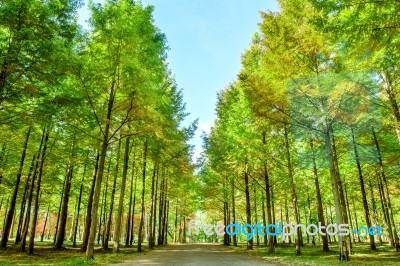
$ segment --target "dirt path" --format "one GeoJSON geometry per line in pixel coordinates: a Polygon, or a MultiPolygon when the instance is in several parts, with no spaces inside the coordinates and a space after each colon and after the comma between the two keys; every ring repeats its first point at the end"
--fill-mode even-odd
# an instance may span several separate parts
{"type": "Polygon", "coordinates": [[[263,260],[253,257],[237,253],[234,251],[220,245],[212,244],[194,244],[180,245],[172,245],[150,252],[132,260],[117,264],[113,264],[113,266],[144,265],[179,265],[194,266],[205,265],[210,266],[214,265],[218,266],[227,265],[231,266],[238,265],[251,266],[255,265],[272,266],[274,264],[268,264],[263,260]]]}

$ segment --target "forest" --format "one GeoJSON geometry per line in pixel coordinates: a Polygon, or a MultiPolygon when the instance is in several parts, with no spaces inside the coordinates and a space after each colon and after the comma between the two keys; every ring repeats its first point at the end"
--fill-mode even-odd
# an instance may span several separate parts
{"type": "Polygon", "coordinates": [[[260,11],[261,20],[248,48],[242,53],[240,73],[217,94],[216,117],[210,133],[203,132],[203,152],[196,160],[191,142],[199,121],[188,121],[183,94],[167,64],[168,39],[154,23],[152,6],[145,6],[134,0],[106,0],[99,4],[89,1],[89,29],[85,29],[77,22],[77,13],[83,4],[81,0],[0,0],[0,264],[14,263],[37,264],[49,261],[59,265],[106,264],[120,261],[175,244],[216,243],[236,252],[255,256],[278,265],[327,265],[344,261],[356,265],[397,264],[400,258],[400,189],[398,179],[400,171],[400,112],[398,103],[400,55],[400,3],[396,0],[374,1],[346,0],[279,0],[280,12],[260,11]],[[297,226],[292,235],[256,234],[247,241],[245,235],[190,234],[189,224],[193,219],[212,224],[297,224],[321,226],[347,224],[349,234],[311,234],[297,226]],[[383,228],[382,235],[368,229],[383,228]]]}

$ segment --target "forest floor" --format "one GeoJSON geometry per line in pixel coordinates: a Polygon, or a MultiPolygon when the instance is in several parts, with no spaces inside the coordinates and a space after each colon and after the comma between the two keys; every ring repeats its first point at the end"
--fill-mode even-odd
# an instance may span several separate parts
{"type": "Polygon", "coordinates": [[[261,258],[266,262],[274,263],[278,265],[306,265],[310,266],[329,265],[344,265],[349,266],[358,265],[380,265],[389,266],[400,265],[400,253],[397,253],[389,244],[377,245],[377,251],[370,251],[368,243],[359,243],[353,244],[353,253],[350,257],[350,261],[344,263],[338,261],[338,246],[334,244],[330,244],[330,251],[326,252],[322,251],[322,247],[317,246],[313,247],[309,244],[305,244],[301,249],[301,256],[295,256],[295,249],[294,245],[290,245],[278,244],[273,254],[268,254],[268,248],[261,245],[259,247],[255,246],[253,251],[246,251],[246,243],[244,242],[235,247],[231,246],[230,248],[240,253],[244,253],[254,257],[261,258]]]}
{"type": "Polygon", "coordinates": [[[120,253],[113,254],[111,249],[107,251],[102,250],[100,246],[96,247],[95,260],[87,261],[84,253],[80,252],[79,248],[73,248],[70,242],[66,242],[66,247],[61,251],[54,251],[52,242],[44,242],[35,242],[35,254],[31,256],[19,251],[18,246],[11,245],[5,250],[0,250],[0,265],[4,266],[13,265],[112,265],[117,266],[140,265],[216,265],[220,266],[225,265],[231,266],[236,265],[339,265],[399,265],[400,254],[388,245],[377,246],[378,251],[370,252],[368,243],[357,243],[353,248],[354,254],[350,256],[350,261],[344,264],[338,262],[337,247],[331,243],[329,252],[324,252],[318,247],[312,247],[306,244],[302,248],[302,256],[295,256],[293,246],[279,244],[273,254],[267,254],[267,248],[260,246],[249,252],[245,248],[247,243],[241,243],[236,247],[226,247],[219,244],[174,244],[150,250],[144,244],[144,252],[140,253],[136,252],[136,246],[127,248],[122,247],[120,253]]]}
{"type": "Polygon", "coordinates": [[[138,253],[136,250],[136,245],[128,248],[121,247],[119,253],[114,254],[112,250],[112,245],[110,245],[110,249],[106,251],[101,248],[101,246],[95,246],[95,258],[91,261],[87,261],[84,253],[80,251],[79,245],[75,248],[72,247],[72,242],[66,241],[64,250],[58,251],[54,251],[54,245],[52,241],[46,241],[42,242],[35,242],[34,255],[29,255],[25,252],[19,252],[19,246],[9,245],[6,250],[0,249],[0,266],[19,265],[88,265],[107,265],[124,261],[146,253],[148,249],[146,243],[141,247],[145,248],[143,253],[138,253]]]}

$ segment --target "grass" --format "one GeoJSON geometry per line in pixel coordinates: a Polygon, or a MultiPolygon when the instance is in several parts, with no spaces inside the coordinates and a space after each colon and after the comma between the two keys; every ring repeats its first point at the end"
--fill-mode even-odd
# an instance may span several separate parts
{"type": "Polygon", "coordinates": [[[239,243],[238,247],[230,247],[238,252],[248,254],[248,255],[260,257],[270,263],[285,265],[307,265],[311,266],[328,265],[358,265],[383,265],[385,266],[400,265],[400,253],[396,253],[395,249],[387,244],[377,246],[377,251],[370,251],[368,243],[359,243],[353,244],[353,253],[350,257],[350,261],[346,262],[339,262],[338,257],[338,246],[334,244],[330,244],[330,252],[324,252],[321,247],[312,247],[311,245],[305,244],[301,249],[301,256],[295,256],[295,249],[294,245],[290,245],[278,244],[273,254],[268,254],[268,248],[260,246],[258,247],[254,246],[254,250],[250,251],[246,251],[246,242],[242,243],[239,243]]]}
{"type": "Polygon", "coordinates": [[[19,265],[107,265],[112,263],[116,263],[131,259],[140,255],[141,254],[147,254],[149,251],[145,242],[144,244],[142,253],[138,253],[136,250],[136,246],[128,247],[130,248],[121,247],[120,252],[116,254],[112,253],[112,249],[104,250],[99,246],[95,246],[95,251],[94,260],[87,261],[84,253],[80,251],[79,247],[73,248],[71,242],[65,242],[65,248],[60,251],[55,251],[53,247],[53,242],[43,241],[45,242],[35,242],[35,246],[34,255],[28,255],[27,253],[19,251],[19,246],[9,245],[6,250],[0,250],[0,266],[19,265]]]}

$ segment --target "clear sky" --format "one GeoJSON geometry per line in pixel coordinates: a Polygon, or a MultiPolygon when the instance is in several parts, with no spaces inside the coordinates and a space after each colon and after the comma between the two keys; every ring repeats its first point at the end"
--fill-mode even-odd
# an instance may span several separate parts
{"type": "MultiPolygon", "coordinates": [[[[278,11],[278,3],[274,0],[142,0],[143,5],[153,5],[155,8],[153,16],[157,27],[166,35],[170,49],[168,53],[169,67],[176,78],[178,86],[183,89],[184,97],[186,104],[186,109],[190,114],[186,122],[187,124],[199,117],[199,127],[195,138],[190,142],[196,146],[195,157],[201,152],[201,140],[200,136],[202,131],[208,132],[215,118],[216,93],[223,89],[235,79],[240,69],[240,59],[243,52],[249,45],[253,35],[258,29],[258,24],[261,20],[259,11],[278,11]]],[[[85,6],[80,12],[80,20],[83,24],[88,15],[85,6]]]]}

